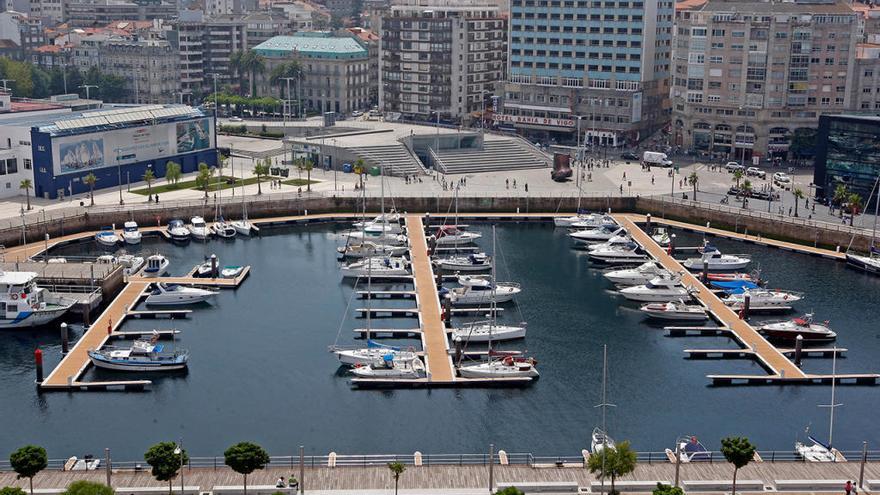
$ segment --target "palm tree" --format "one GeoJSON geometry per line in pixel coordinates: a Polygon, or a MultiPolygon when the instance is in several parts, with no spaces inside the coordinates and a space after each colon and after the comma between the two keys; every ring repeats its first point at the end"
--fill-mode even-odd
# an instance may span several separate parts
{"type": "MultiPolygon", "coordinates": [[[[151,191],[151,187],[152,183],[155,179],[155,175],[152,168],[148,168],[143,175],[143,180],[147,183],[148,187],[148,195],[151,199],[152,196],[151,191]]],[[[167,173],[166,176],[167,178],[167,173]]]]}
{"type": "Polygon", "coordinates": [[[244,61],[246,52],[242,51],[236,51],[231,54],[229,64],[230,68],[234,75],[238,77],[239,83],[239,93],[241,96],[244,85],[243,84],[244,61]]]}
{"type": "Polygon", "coordinates": [[[741,189],[743,202],[743,208],[746,208],[747,202],[749,197],[752,190],[752,184],[750,180],[745,180],[742,185],[741,189]]]}
{"type": "Polygon", "coordinates": [[[182,174],[181,167],[179,163],[172,161],[168,161],[166,165],[166,170],[165,177],[168,182],[176,186],[182,174]]]}
{"type": "Polygon", "coordinates": [[[299,168],[307,171],[307,192],[310,192],[310,183],[311,185],[310,174],[314,167],[314,163],[308,158],[301,158],[299,162],[299,168]]]}
{"type": "Polygon", "coordinates": [[[388,467],[391,472],[394,479],[395,485],[395,495],[397,495],[398,491],[398,485],[399,479],[402,474],[406,469],[402,463],[396,462],[388,463],[388,467]]]}
{"type": "Polygon", "coordinates": [[[90,193],[90,206],[94,206],[94,188],[96,183],[98,179],[93,173],[90,173],[82,179],[85,184],[89,187],[90,193]]]}
{"type": "Polygon", "coordinates": [[[794,216],[798,218],[798,208],[799,200],[805,197],[803,190],[801,188],[795,187],[792,192],[795,199],[795,205],[794,216]]]}
{"type": "Polygon", "coordinates": [[[206,163],[202,162],[203,163],[199,163],[198,170],[198,174],[196,178],[196,183],[198,187],[204,190],[204,196],[206,200],[208,197],[208,191],[214,171],[214,168],[209,167],[206,163]]]}
{"type": "Polygon", "coordinates": [[[280,94],[282,95],[282,99],[290,100],[290,95],[285,95],[286,78],[295,78],[299,76],[301,71],[301,67],[299,63],[295,61],[289,61],[291,62],[282,63],[272,69],[270,76],[270,83],[274,85],[280,85],[280,94]]]}
{"type": "Polygon", "coordinates": [[[839,206],[847,200],[849,194],[847,188],[845,184],[838,184],[835,188],[833,196],[833,203],[839,206]]]}
{"type": "Polygon", "coordinates": [[[258,191],[258,195],[262,194],[261,185],[262,177],[269,175],[270,171],[270,164],[267,159],[266,161],[259,161],[254,165],[253,174],[257,177],[258,191]]]}
{"type": "Polygon", "coordinates": [[[252,50],[249,50],[242,55],[240,60],[238,63],[240,72],[248,73],[249,87],[249,96],[252,98],[256,97],[255,90],[255,83],[256,75],[264,73],[266,67],[265,62],[265,58],[252,50]]]}
{"type": "Polygon", "coordinates": [[[697,198],[697,186],[699,181],[699,177],[696,171],[693,171],[688,177],[688,182],[693,188],[694,193],[693,194],[693,199],[696,200],[697,198]]]}
{"type": "Polygon", "coordinates": [[[744,175],[742,171],[738,169],[734,171],[733,175],[733,179],[736,183],[736,187],[739,188],[740,182],[742,179],[744,175]]]}
{"type": "Polygon", "coordinates": [[[25,179],[20,182],[19,188],[25,190],[27,206],[27,211],[32,209],[30,201],[29,190],[33,187],[31,179],[25,179]]]}
{"type": "Polygon", "coordinates": [[[855,193],[851,193],[848,198],[848,202],[850,207],[850,226],[853,226],[854,222],[854,218],[857,213],[861,211],[863,200],[860,194],[855,193]]]}

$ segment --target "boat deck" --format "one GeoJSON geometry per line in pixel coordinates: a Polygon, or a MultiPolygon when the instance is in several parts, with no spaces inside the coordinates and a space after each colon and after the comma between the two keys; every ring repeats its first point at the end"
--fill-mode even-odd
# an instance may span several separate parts
{"type": "MultiPolygon", "coordinates": [[[[640,216],[617,214],[615,218],[643,248],[665,268],[671,272],[681,274],[683,284],[694,289],[693,296],[718,318],[728,333],[768,371],[768,375],[709,375],[708,378],[718,385],[769,383],[822,383],[832,379],[831,375],[808,375],[798,367],[781,351],[770,343],[752,327],[725,304],[694,275],[686,269],[655,242],[635,222],[640,216]]],[[[845,375],[839,374],[834,377],[837,382],[846,383],[850,382],[875,384],[880,375],[871,374],[845,375]]],[[[809,250],[814,248],[802,247],[809,250]]]]}
{"type": "MultiPolygon", "coordinates": [[[[106,309],[79,339],[74,346],[48,376],[39,385],[42,390],[65,389],[100,388],[112,387],[114,382],[103,382],[98,385],[78,381],[90,362],[88,351],[102,347],[115,330],[119,327],[129,311],[136,305],[149,285],[149,283],[136,281],[128,284],[106,309]]],[[[121,387],[129,386],[142,387],[148,385],[150,381],[129,381],[116,384],[121,387]]]]}

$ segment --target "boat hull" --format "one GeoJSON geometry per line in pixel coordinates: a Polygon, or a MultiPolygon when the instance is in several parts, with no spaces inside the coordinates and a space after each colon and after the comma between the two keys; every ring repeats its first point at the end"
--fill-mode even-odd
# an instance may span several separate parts
{"type": "Polygon", "coordinates": [[[526,334],[526,327],[510,326],[495,326],[489,333],[488,329],[488,325],[482,325],[476,326],[472,329],[467,327],[455,329],[452,334],[452,339],[460,338],[464,342],[482,343],[491,341],[495,342],[500,341],[512,340],[525,338],[526,334]]]}
{"type": "Polygon", "coordinates": [[[156,306],[171,306],[197,304],[198,303],[204,302],[211,298],[215,294],[172,296],[167,296],[163,294],[158,296],[148,296],[145,302],[147,305],[156,306]]]}
{"type": "Polygon", "coordinates": [[[56,308],[39,310],[28,312],[19,313],[18,317],[14,319],[0,319],[0,329],[7,329],[33,327],[45,325],[50,323],[67,313],[70,308],[69,306],[61,306],[56,308]]]}
{"type": "Polygon", "coordinates": [[[686,290],[671,292],[664,292],[660,293],[656,292],[630,292],[625,289],[619,292],[628,300],[642,302],[663,302],[676,301],[680,299],[690,299],[690,295],[686,290]]]}
{"type": "Polygon", "coordinates": [[[125,244],[131,245],[135,245],[140,244],[142,240],[142,236],[140,234],[136,235],[125,235],[124,233],[123,238],[125,244]]]}
{"type": "Polygon", "coordinates": [[[145,364],[123,364],[106,361],[99,359],[90,356],[90,360],[94,366],[105,369],[117,371],[142,372],[150,372],[179,371],[184,370],[187,366],[186,362],[180,363],[155,365],[145,364]]]}
{"type": "Polygon", "coordinates": [[[876,275],[880,275],[880,262],[876,261],[878,259],[861,256],[847,254],[846,259],[847,265],[852,268],[857,270],[876,275]]]}

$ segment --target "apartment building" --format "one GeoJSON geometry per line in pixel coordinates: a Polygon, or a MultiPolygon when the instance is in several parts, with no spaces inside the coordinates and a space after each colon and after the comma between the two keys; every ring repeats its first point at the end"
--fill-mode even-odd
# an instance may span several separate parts
{"type": "Polygon", "coordinates": [[[115,22],[152,20],[156,19],[167,20],[177,17],[178,11],[176,3],[159,1],[153,2],[142,1],[136,2],[124,0],[70,0],[64,3],[65,22],[74,27],[84,27],[103,26],[115,22]]]}

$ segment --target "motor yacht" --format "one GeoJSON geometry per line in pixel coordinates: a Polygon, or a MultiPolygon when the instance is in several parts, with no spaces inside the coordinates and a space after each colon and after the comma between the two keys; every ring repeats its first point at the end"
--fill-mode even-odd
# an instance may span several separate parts
{"type": "Polygon", "coordinates": [[[345,365],[352,366],[384,365],[384,358],[390,354],[393,361],[410,361],[418,358],[418,354],[412,349],[404,351],[398,347],[381,344],[368,339],[367,348],[347,349],[342,349],[334,348],[333,351],[341,363],[345,365]]]}
{"type": "Polygon", "coordinates": [[[67,313],[76,301],[53,294],[46,289],[37,286],[35,282],[38,274],[34,272],[0,271],[0,328],[5,329],[12,328],[33,327],[48,324],[67,313]]]}
{"type": "Polygon", "coordinates": [[[723,254],[716,248],[707,244],[703,249],[701,257],[697,258],[689,258],[683,261],[681,265],[690,270],[702,270],[706,263],[709,271],[724,271],[739,270],[744,268],[751,262],[750,258],[744,255],[729,255],[723,254]]]}
{"type": "Polygon", "coordinates": [[[133,245],[140,244],[142,239],[142,234],[139,230],[138,224],[133,221],[128,221],[124,223],[122,235],[123,240],[126,244],[133,245]]]}
{"type": "Polygon", "coordinates": [[[659,246],[664,247],[668,247],[671,242],[671,238],[669,232],[665,227],[655,227],[651,234],[651,239],[655,241],[659,246]]]}
{"type": "Polygon", "coordinates": [[[473,254],[445,257],[433,260],[434,266],[442,270],[463,272],[478,271],[484,271],[492,268],[492,258],[484,253],[471,253],[473,254]]]}
{"type": "Polygon", "coordinates": [[[158,335],[154,334],[150,340],[143,339],[134,341],[130,347],[109,347],[98,350],[89,350],[88,355],[93,365],[100,368],[119,371],[174,371],[186,368],[189,355],[187,350],[177,350],[170,352],[166,352],[163,344],[157,343],[158,335]]]}
{"type": "Polygon", "coordinates": [[[477,322],[461,327],[455,328],[452,332],[452,340],[460,339],[464,343],[472,343],[493,342],[520,339],[525,338],[526,334],[526,324],[518,326],[512,325],[499,325],[495,324],[491,321],[477,322]]]}
{"type": "Polygon", "coordinates": [[[586,249],[589,251],[593,251],[597,250],[617,247],[622,246],[627,246],[633,242],[628,233],[624,233],[620,235],[615,235],[605,242],[586,245],[586,249]]]}
{"type": "Polygon", "coordinates": [[[645,284],[654,278],[660,276],[672,276],[669,271],[661,267],[655,261],[649,261],[642,264],[637,267],[611,271],[604,273],[603,276],[614,284],[621,285],[638,285],[645,284]]]}
{"type": "Polygon", "coordinates": [[[147,257],[147,264],[143,271],[142,276],[145,277],[160,277],[166,273],[170,263],[167,258],[160,254],[155,254],[147,257]]]}
{"type": "Polygon", "coordinates": [[[233,239],[236,235],[236,230],[231,223],[226,221],[223,217],[219,217],[219,219],[212,225],[212,229],[215,235],[221,238],[226,239],[233,239]]]}
{"type": "Polygon", "coordinates": [[[207,239],[210,234],[210,230],[207,225],[204,219],[200,216],[195,216],[191,218],[191,227],[190,229],[193,240],[194,239],[202,241],[207,239]]]}
{"type": "Polygon", "coordinates": [[[593,215],[576,222],[574,222],[567,227],[570,229],[577,230],[592,229],[604,226],[612,228],[618,227],[617,222],[610,215],[604,214],[593,214],[593,215]]]}
{"type": "Polygon", "coordinates": [[[688,305],[682,302],[668,302],[664,303],[650,303],[642,306],[640,310],[650,318],[665,321],[681,321],[688,322],[708,320],[709,317],[704,307],[697,305],[688,305]]]}
{"type": "Polygon", "coordinates": [[[109,248],[116,248],[118,245],[120,240],[118,235],[112,230],[104,230],[95,234],[95,239],[98,245],[102,247],[109,248]]]}
{"type": "Polygon", "coordinates": [[[191,231],[185,226],[183,221],[179,219],[174,219],[169,222],[166,230],[173,241],[184,242],[188,241],[191,236],[191,231]]]}
{"type": "Polygon", "coordinates": [[[217,292],[193,287],[187,287],[175,284],[170,284],[158,283],[145,301],[147,305],[164,306],[193,304],[203,302],[218,294],[217,292]]]}
{"type": "Polygon", "coordinates": [[[618,245],[601,249],[594,250],[589,252],[589,258],[594,261],[609,264],[640,264],[646,262],[649,258],[644,253],[640,252],[639,247],[636,243],[632,242],[626,245],[618,245]]]}
{"type": "Polygon", "coordinates": [[[616,226],[604,226],[592,229],[575,231],[569,234],[569,237],[575,242],[581,244],[606,242],[613,237],[626,234],[626,230],[624,228],[616,226]]]}
{"type": "Polygon", "coordinates": [[[644,302],[662,302],[684,300],[690,299],[689,289],[683,286],[679,277],[655,277],[646,284],[623,288],[619,292],[628,300],[644,302]]]}
{"type": "Polygon", "coordinates": [[[750,310],[758,310],[768,308],[774,308],[785,309],[790,308],[792,303],[799,302],[802,298],[801,294],[787,291],[766,289],[744,289],[739,293],[730,295],[723,299],[724,303],[736,310],[742,309],[747,294],[750,299],[750,310]]]}
{"type": "Polygon", "coordinates": [[[487,276],[473,275],[458,276],[458,283],[462,286],[443,292],[453,305],[474,305],[489,304],[494,297],[496,303],[502,303],[510,301],[521,292],[521,287],[518,283],[503,282],[493,283],[491,277],[487,276]]]}
{"type": "Polygon", "coordinates": [[[758,331],[769,339],[780,341],[794,342],[798,336],[802,336],[804,343],[817,343],[832,342],[836,339],[837,334],[829,328],[827,322],[819,323],[814,323],[813,314],[807,314],[802,317],[779,321],[766,323],[758,327],[758,331]]]}
{"type": "Polygon", "coordinates": [[[340,268],[343,277],[365,277],[369,275],[373,277],[380,278],[384,276],[398,276],[409,275],[409,261],[401,257],[385,257],[383,258],[366,258],[362,260],[351,263],[340,268]]]}

